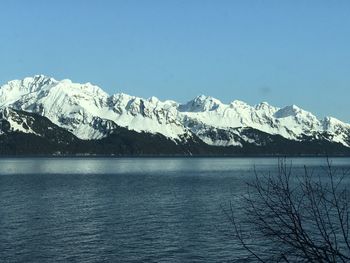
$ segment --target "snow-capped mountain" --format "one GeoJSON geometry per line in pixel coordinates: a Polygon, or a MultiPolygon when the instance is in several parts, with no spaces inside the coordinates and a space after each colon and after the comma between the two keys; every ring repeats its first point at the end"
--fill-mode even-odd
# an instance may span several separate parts
{"type": "Polygon", "coordinates": [[[33,118],[28,117],[20,115],[19,113],[15,111],[10,108],[4,108],[0,110],[0,135],[4,134],[8,132],[15,131],[26,133],[31,133],[36,135],[37,133],[33,130],[31,126],[32,126],[33,118]]]}
{"type": "Polygon", "coordinates": [[[147,131],[153,133],[160,133],[170,138],[177,139],[188,134],[187,130],[177,119],[176,103],[169,101],[162,102],[154,98],[147,100],[123,94],[118,94],[110,96],[100,88],[89,83],[83,84],[79,84],[73,83],[69,80],[58,81],[41,75],[38,75],[31,78],[11,81],[0,88],[0,107],[9,107],[39,114],[48,118],[54,123],[70,131],[78,137],[82,139],[98,139],[106,136],[108,129],[112,129],[112,123],[108,124],[108,120],[114,122],[121,126],[137,131],[147,131]],[[105,126],[101,128],[99,122],[104,122],[105,126]]]}
{"type": "MultiPolygon", "coordinates": [[[[153,134],[160,134],[178,143],[189,141],[198,136],[205,144],[221,146],[242,146],[247,143],[259,145],[259,139],[250,132],[244,132],[248,128],[268,134],[281,136],[286,139],[295,141],[312,140],[325,140],[350,147],[350,125],[330,117],[320,120],[312,114],[294,105],[281,108],[274,107],[265,102],[252,106],[238,100],[225,104],[214,98],[202,95],[184,104],[169,100],[161,101],[154,97],[145,99],[121,93],[110,96],[100,88],[90,83],[83,84],[73,83],[69,80],[63,80],[59,81],[42,75],[38,75],[20,80],[13,80],[0,87],[0,109],[10,108],[38,114],[47,118],[55,124],[71,132],[80,139],[98,139],[105,138],[119,126],[139,132],[145,132],[153,134]]],[[[20,126],[16,128],[24,132],[32,132],[20,126]]],[[[13,124],[14,130],[17,124],[13,124]]]]}
{"type": "Polygon", "coordinates": [[[23,111],[15,110],[11,108],[6,107],[1,109],[0,110],[0,135],[6,135],[14,133],[29,134],[39,137],[47,139],[47,140],[61,144],[69,144],[77,138],[73,134],[62,128],[56,125],[46,118],[35,114],[23,111]]]}
{"type": "Polygon", "coordinates": [[[279,108],[272,106],[265,102],[252,106],[240,101],[236,100],[227,105],[214,98],[204,96],[200,96],[184,105],[180,105],[179,110],[183,118],[183,123],[207,143],[217,145],[236,145],[238,140],[226,140],[209,138],[205,136],[205,130],[210,130],[219,128],[225,130],[229,133],[232,133],[232,128],[245,127],[249,127],[271,134],[280,135],[287,139],[300,141],[305,136],[312,136],[317,139],[322,137],[334,142],[339,142],[346,146],[350,146],[349,137],[350,125],[342,122],[334,118],[327,117],[322,120],[317,119],[313,114],[302,109],[294,105],[279,108]]]}
{"type": "MultiPolygon", "coordinates": [[[[65,129],[60,127],[53,123],[47,118],[37,114],[5,107],[0,110],[0,155],[77,155],[165,155],[190,155],[197,153],[201,153],[201,148],[206,148],[206,144],[197,138],[181,143],[168,138],[160,134],[154,134],[143,132],[132,131],[117,125],[111,121],[100,120],[92,125],[98,125],[100,130],[104,129],[109,131],[105,138],[93,140],[81,140],[65,129]]],[[[208,150],[203,153],[208,153],[208,150]]]]}

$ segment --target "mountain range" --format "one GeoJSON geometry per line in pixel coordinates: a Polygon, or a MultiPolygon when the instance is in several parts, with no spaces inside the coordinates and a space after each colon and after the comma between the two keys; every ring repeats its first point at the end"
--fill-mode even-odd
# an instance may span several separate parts
{"type": "Polygon", "coordinates": [[[294,105],[278,108],[263,102],[254,106],[235,100],[228,104],[209,96],[201,95],[183,104],[171,100],[161,101],[155,97],[145,99],[121,93],[110,95],[97,86],[90,83],[81,84],[66,80],[58,80],[42,75],[37,75],[19,80],[10,81],[0,87],[0,154],[5,155],[38,154],[51,155],[135,155],[139,156],[148,155],[321,155],[350,155],[350,125],[332,117],[318,118],[313,114],[294,105]]]}

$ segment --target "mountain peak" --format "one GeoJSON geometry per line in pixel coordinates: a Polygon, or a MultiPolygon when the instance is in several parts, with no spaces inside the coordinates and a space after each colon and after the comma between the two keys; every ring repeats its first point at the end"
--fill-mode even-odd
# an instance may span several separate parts
{"type": "Polygon", "coordinates": [[[179,110],[181,111],[188,112],[198,112],[213,111],[217,109],[222,103],[221,101],[210,96],[200,95],[199,95],[192,100],[185,104],[179,106],[179,110]]]}
{"type": "Polygon", "coordinates": [[[13,82],[22,82],[20,83],[24,86],[33,86],[40,87],[44,85],[55,83],[59,82],[58,81],[51,77],[41,74],[37,75],[32,76],[34,77],[27,77],[22,80],[16,80],[13,82]]]}
{"type": "Polygon", "coordinates": [[[256,105],[255,106],[256,109],[261,109],[272,108],[276,108],[268,103],[269,102],[263,101],[265,102],[262,102],[256,105]]]}
{"type": "Polygon", "coordinates": [[[294,117],[298,114],[305,111],[302,110],[302,109],[297,106],[293,104],[280,109],[275,113],[275,117],[278,118],[283,118],[292,116],[294,117]]]}
{"type": "Polygon", "coordinates": [[[211,96],[207,96],[202,94],[203,95],[199,95],[195,97],[192,101],[194,101],[200,103],[206,102],[208,101],[212,101],[217,103],[221,103],[221,101],[211,96]]]}
{"type": "Polygon", "coordinates": [[[248,108],[251,106],[246,103],[246,102],[239,100],[234,100],[230,103],[230,107],[233,108],[248,108]]]}
{"type": "Polygon", "coordinates": [[[147,100],[151,103],[154,103],[155,104],[159,102],[160,101],[157,97],[153,96],[151,97],[147,100]]]}
{"type": "Polygon", "coordinates": [[[42,79],[53,79],[53,78],[48,76],[44,74],[37,74],[32,77],[32,78],[37,80],[42,79]]]}
{"type": "Polygon", "coordinates": [[[350,129],[350,124],[344,123],[338,119],[333,117],[328,117],[327,115],[322,121],[323,126],[325,130],[330,130],[334,131],[336,128],[343,127],[349,127],[350,129]]]}

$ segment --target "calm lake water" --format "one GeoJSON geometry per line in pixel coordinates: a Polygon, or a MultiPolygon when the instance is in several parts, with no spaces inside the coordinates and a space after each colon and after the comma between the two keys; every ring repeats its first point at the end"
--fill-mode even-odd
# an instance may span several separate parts
{"type": "MultiPolygon", "coordinates": [[[[246,189],[246,182],[254,178],[253,167],[262,172],[275,171],[278,160],[271,158],[133,158],[118,159],[100,158],[61,158],[28,158],[12,159],[0,159],[0,262],[238,262],[244,258],[246,253],[233,238],[229,222],[221,208],[228,207],[229,203],[238,204],[246,189]]],[[[290,159],[297,174],[306,165],[317,172],[323,172],[320,166],[325,165],[325,158],[301,158],[290,159]]],[[[337,158],[332,160],[334,167],[350,168],[350,158],[337,158]]]]}

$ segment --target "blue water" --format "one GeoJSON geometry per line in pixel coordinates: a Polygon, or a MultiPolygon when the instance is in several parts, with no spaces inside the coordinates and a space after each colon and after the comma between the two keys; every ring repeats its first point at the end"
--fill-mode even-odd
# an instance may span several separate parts
{"type": "MultiPolygon", "coordinates": [[[[246,257],[246,253],[232,236],[231,225],[221,209],[230,203],[237,204],[246,189],[246,182],[253,180],[253,168],[261,172],[272,171],[276,169],[277,160],[272,158],[195,158],[191,159],[181,158],[108,159],[92,158],[22,158],[18,159],[0,159],[0,262],[230,262],[238,262],[246,257]]],[[[305,165],[317,171],[322,171],[321,166],[326,164],[323,158],[290,159],[297,172],[305,165]]],[[[332,160],[334,167],[350,168],[350,158],[338,158],[332,160]]],[[[239,216],[242,211],[234,211],[239,216]]]]}

